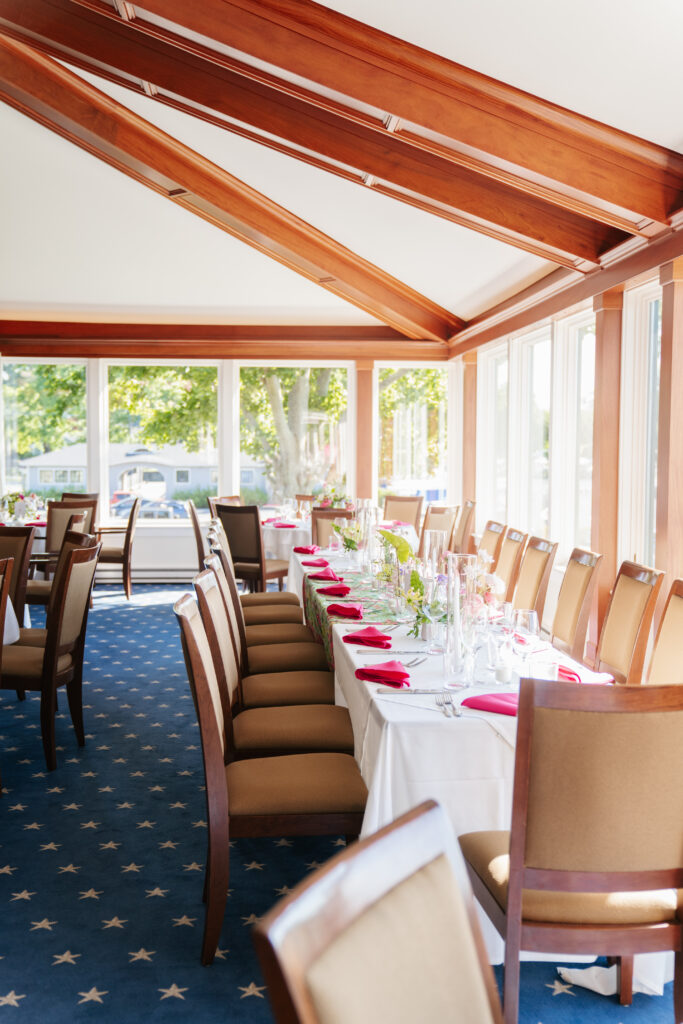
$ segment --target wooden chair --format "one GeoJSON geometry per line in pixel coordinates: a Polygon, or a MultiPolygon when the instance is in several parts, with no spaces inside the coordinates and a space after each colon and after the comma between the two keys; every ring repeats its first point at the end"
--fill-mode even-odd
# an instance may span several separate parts
{"type": "Polygon", "coordinates": [[[355,518],[355,512],[344,508],[320,507],[313,507],[311,515],[311,533],[312,543],[324,548],[328,547],[333,531],[334,520],[339,519],[351,520],[355,518]]]}
{"type": "Polygon", "coordinates": [[[279,559],[266,559],[263,546],[263,540],[258,505],[234,506],[217,504],[216,511],[227,537],[236,576],[258,592],[266,592],[268,580],[277,580],[280,592],[288,570],[288,561],[279,559]]]}
{"type": "Polygon", "coordinates": [[[216,505],[218,504],[238,506],[242,505],[241,495],[224,496],[211,496],[207,497],[207,502],[212,518],[217,518],[216,505]]]}
{"type": "Polygon", "coordinates": [[[383,515],[384,521],[390,521],[395,520],[409,523],[414,526],[416,533],[420,535],[420,520],[424,496],[405,496],[391,495],[385,497],[383,515]]]}
{"type": "Polygon", "coordinates": [[[586,636],[594,592],[598,581],[600,563],[603,555],[575,547],[571,554],[566,567],[557,602],[551,633],[551,643],[558,649],[578,661],[583,661],[586,636]]]}
{"type": "MultiPolygon", "coordinates": [[[[13,557],[0,558],[0,624],[4,629],[4,625],[8,599],[13,575],[13,557]]],[[[4,645],[0,647],[0,686],[2,677],[2,654],[4,650],[4,645]]],[[[0,799],[2,796],[2,780],[0,776],[0,799]]]]}
{"type": "Polygon", "coordinates": [[[672,583],[659,627],[649,668],[647,682],[654,685],[683,684],[683,579],[678,578],[672,583]]]}
{"type": "Polygon", "coordinates": [[[548,584],[558,545],[538,537],[531,537],[528,541],[522,560],[512,602],[515,609],[532,609],[537,612],[539,624],[542,622],[548,584]]]}
{"type": "Polygon", "coordinates": [[[88,510],[79,509],[68,503],[48,502],[48,507],[45,550],[45,561],[39,552],[37,557],[42,560],[37,564],[30,555],[29,579],[27,579],[25,604],[34,605],[48,605],[52,591],[53,582],[50,577],[54,573],[58,560],[58,554],[63,548],[65,537],[70,533],[79,533],[85,536],[92,536],[85,533],[85,524],[88,510]],[[34,579],[33,574],[37,567],[42,571],[45,577],[42,581],[34,579]],[[56,547],[48,546],[48,541],[56,547]]]}
{"type": "Polygon", "coordinates": [[[476,503],[468,499],[465,499],[461,508],[460,513],[453,530],[451,545],[451,550],[456,553],[467,553],[469,550],[469,543],[472,530],[472,524],[476,503]]]}
{"type": "MultiPolygon", "coordinates": [[[[303,622],[303,610],[297,595],[284,591],[280,592],[267,591],[257,594],[237,594],[246,626],[288,622],[297,623],[303,622]]],[[[212,522],[207,535],[209,546],[212,552],[219,549],[229,563],[229,570],[234,579],[234,570],[226,537],[219,520],[217,520],[212,522]]]]}
{"type": "Polygon", "coordinates": [[[625,560],[620,567],[603,622],[595,662],[595,671],[610,671],[617,683],[629,683],[640,682],[649,638],[649,634],[657,599],[663,578],[663,573],[625,560]]]}
{"type": "Polygon", "coordinates": [[[206,547],[203,534],[196,507],[192,500],[188,499],[185,504],[188,511],[192,526],[196,544],[198,569],[202,572],[204,558],[206,554],[206,547]]]}
{"type": "Polygon", "coordinates": [[[18,527],[0,526],[0,559],[13,559],[10,573],[9,596],[20,626],[23,624],[29,568],[29,562],[35,535],[35,527],[29,526],[18,527]]]}
{"type": "Polygon", "coordinates": [[[620,997],[629,1002],[631,958],[634,953],[676,950],[675,1021],[683,1020],[683,919],[677,915],[677,889],[683,889],[683,687],[619,687],[523,680],[520,688],[511,832],[476,832],[460,836],[460,844],[477,899],[505,941],[504,1011],[506,1024],[517,1021],[520,950],[621,956],[620,997]]]}
{"type": "MultiPolygon", "coordinates": [[[[61,498],[61,503],[69,503],[75,506],[79,510],[86,510],[86,518],[84,528],[84,532],[91,534],[96,533],[97,515],[97,511],[99,499],[99,493],[87,493],[63,492],[61,498]]],[[[46,550],[57,550],[48,547],[46,541],[46,550]]]]}
{"type": "Polygon", "coordinates": [[[82,668],[89,603],[100,546],[70,546],[70,538],[78,535],[68,534],[55,572],[54,591],[48,606],[44,645],[19,643],[5,647],[3,653],[3,669],[0,687],[21,691],[34,690],[41,693],[41,731],[47,769],[56,769],[55,718],[57,687],[65,685],[73,724],[79,746],[85,745],[82,708],[82,668]]]}
{"type": "Polygon", "coordinates": [[[330,1020],[370,1024],[394,1021],[436,1024],[503,1024],[498,994],[470,894],[463,894],[447,859],[452,833],[443,809],[433,801],[427,801],[368,838],[352,845],[312,873],[258,922],[252,932],[276,1024],[324,1024],[330,1020]]]}
{"type": "Polygon", "coordinates": [[[528,535],[517,530],[508,528],[503,540],[500,550],[495,571],[495,575],[502,580],[505,585],[505,595],[504,599],[507,603],[512,600],[519,574],[523,555],[528,535]]]}
{"type": "Polygon", "coordinates": [[[218,683],[226,726],[226,762],[237,759],[295,753],[334,751],[354,755],[354,738],[348,709],[328,704],[264,707],[241,710],[239,657],[221,590],[215,573],[208,569],[193,579],[201,617],[208,639],[218,683]]]}
{"type": "Polygon", "coordinates": [[[421,531],[417,557],[424,558],[425,531],[430,530],[440,530],[446,532],[446,549],[451,550],[452,535],[460,507],[444,507],[429,505],[425,513],[421,531]]]}
{"type": "Polygon", "coordinates": [[[121,566],[123,586],[126,597],[130,600],[132,592],[131,567],[133,541],[141,500],[138,496],[133,503],[126,526],[102,526],[97,531],[98,542],[107,539],[111,536],[124,534],[121,544],[116,545],[104,544],[101,549],[99,559],[99,564],[117,564],[121,566]]]}
{"type": "Polygon", "coordinates": [[[248,759],[226,764],[226,724],[211,653],[196,601],[186,594],[173,606],[180,628],[184,655],[200,728],[206,787],[208,833],[208,850],[204,890],[206,909],[201,957],[202,964],[213,962],[222,926],[229,882],[229,860],[230,840],[245,836],[336,835],[358,836],[368,793],[354,759],[350,755],[329,752],[248,759]]]}
{"type": "Polygon", "coordinates": [[[491,557],[490,572],[495,572],[500,554],[507,527],[503,524],[489,519],[486,524],[478,547],[478,553],[484,553],[491,557]]]}
{"type": "Polygon", "coordinates": [[[303,511],[303,506],[307,504],[309,509],[312,509],[317,499],[315,495],[311,494],[295,494],[295,500],[297,503],[297,511],[300,515],[303,511]]]}

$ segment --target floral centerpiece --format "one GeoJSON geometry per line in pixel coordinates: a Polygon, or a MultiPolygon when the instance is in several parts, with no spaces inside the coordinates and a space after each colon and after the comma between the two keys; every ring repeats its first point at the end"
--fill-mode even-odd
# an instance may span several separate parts
{"type": "Polygon", "coordinates": [[[34,519],[45,510],[45,500],[34,492],[27,494],[23,492],[9,492],[2,496],[1,502],[3,514],[8,519],[34,519]]]}
{"type": "Polygon", "coordinates": [[[344,526],[337,523],[333,525],[334,532],[341,538],[344,550],[348,552],[351,551],[357,551],[362,538],[362,533],[360,525],[356,520],[349,520],[344,526]]]}
{"type": "Polygon", "coordinates": [[[350,509],[354,509],[354,503],[346,494],[342,484],[326,486],[320,494],[316,496],[316,501],[319,506],[324,508],[331,507],[336,507],[350,509]]]}

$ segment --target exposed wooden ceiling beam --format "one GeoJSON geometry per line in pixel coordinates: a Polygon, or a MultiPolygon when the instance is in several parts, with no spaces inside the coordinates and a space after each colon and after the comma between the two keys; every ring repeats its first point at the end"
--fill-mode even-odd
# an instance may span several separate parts
{"type": "Polygon", "coordinates": [[[122,106],[48,57],[15,40],[0,35],[0,98],[170,199],[409,336],[443,341],[464,325],[463,321],[359,256],[122,106]]]}
{"type": "MultiPolygon", "coordinates": [[[[13,36],[98,74],[103,74],[180,109],[361,184],[365,179],[347,169],[354,168],[371,176],[378,191],[558,263],[586,270],[585,263],[596,265],[601,254],[626,238],[620,227],[635,233],[637,229],[620,217],[592,209],[592,216],[563,208],[562,196],[555,196],[557,206],[549,198],[532,195],[447,159],[444,150],[435,154],[386,129],[382,122],[360,124],[341,111],[320,110],[307,99],[289,96],[271,83],[256,82],[233,70],[134,31],[140,20],[107,20],[66,0],[0,0],[0,25],[13,36]],[[304,148],[304,153],[224,121],[228,116],[304,148]],[[311,151],[323,155],[327,161],[311,159],[311,151]]],[[[115,17],[114,9],[103,3],[100,8],[115,17]]]]}
{"type": "Polygon", "coordinates": [[[135,5],[136,17],[153,16],[173,31],[198,34],[206,45],[227,46],[438,133],[499,160],[507,161],[658,222],[664,222],[681,205],[683,189],[683,156],[530,95],[307,0],[207,0],[195,5],[182,0],[143,0],[135,5]]]}

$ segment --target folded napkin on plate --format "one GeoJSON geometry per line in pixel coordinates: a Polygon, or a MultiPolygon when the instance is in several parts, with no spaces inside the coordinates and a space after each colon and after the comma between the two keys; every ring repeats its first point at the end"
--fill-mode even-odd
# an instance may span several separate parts
{"type": "Polygon", "coordinates": [[[306,560],[302,560],[302,566],[325,568],[329,566],[329,562],[325,558],[319,557],[321,558],[306,560]]]}
{"type": "Polygon", "coordinates": [[[613,683],[614,679],[612,675],[608,673],[596,673],[588,669],[581,673],[563,664],[558,664],[558,680],[570,681],[586,685],[604,685],[613,683]]]}
{"type": "Polygon", "coordinates": [[[313,555],[317,553],[321,548],[317,545],[303,545],[301,546],[296,546],[292,549],[295,553],[305,555],[313,555]]]}
{"type": "Polygon", "coordinates": [[[559,664],[558,667],[558,679],[568,681],[579,683],[581,682],[581,678],[579,674],[565,665],[559,664]]]}
{"type": "Polygon", "coordinates": [[[516,716],[518,707],[518,693],[501,692],[503,693],[495,693],[483,694],[470,697],[462,701],[462,705],[469,708],[511,716],[516,716]]]}
{"type": "Polygon", "coordinates": [[[343,639],[345,643],[378,648],[387,649],[391,647],[392,637],[388,634],[384,634],[374,626],[368,626],[363,629],[345,635],[343,639]]]}
{"type": "Polygon", "coordinates": [[[327,606],[327,611],[328,615],[335,615],[352,619],[362,619],[363,615],[363,605],[359,602],[348,602],[346,603],[333,603],[327,606]]]}
{"type": "Polygon", "coordinates": [[[47,522],[43,520],[39,521],[35,521],[27,522],[24,524],[27,526],[31,526],[42,527],[47,525],[47,522]]]}
{"type": "Polygon", "coordinates": [[[274,523],[278,521],[278,517],[271,517],[263,520],[262,521],[262,525],[266,525],[274,523]]]}
{"type": "Polygon", "coordinates": [[[355,675],[357,679],[399,688],[410,687],[410,676],[404,665],[399,661],[394,660],[357,669],[355,675]]]}
{"type": "Polygon", "coordinates": [[[273,524],[275,528],[284,529],[293,529],[297,528],[297,524],[293,523],[281,522],[276,522],[273,524]]]}
{"type": "Polygon", "coordinates": [[[395,520],[391,522],[391,525],[395,527],[406,527],[411,525],[410,523],[403,521],[395,520]]]}
{"type": "Polygon", "coordinates": [[[332,583],[337,582],[343,582],[343,577],[338,576],[330,566],[322,569],[318,572],[309,574],[308,578],[315,581],[323,581],[332,583]]]}
{"type": "Polygon", "coordinates": [[[351,588],[347,585],[343,583],[339,583],[317,589],[317,593],[327,596],[338,597],[346,597],[350,592],[351,588]]]}

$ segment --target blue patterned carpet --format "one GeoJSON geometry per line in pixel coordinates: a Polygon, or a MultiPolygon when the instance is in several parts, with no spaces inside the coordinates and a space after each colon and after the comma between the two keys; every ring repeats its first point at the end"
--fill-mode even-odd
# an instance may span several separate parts
{"type": "MultiPolygon", "coordinates": [[[[206,835],[202,769],[198,733],[171,605],[181,591],[158,587],[138,587],[130,604],[113,588],[98,589],[89,619],[84,694],[87,743],[83,751],[78,749],[63,695],[57,720],[58,770],[46,773],[40,739],[38,698],[31,694],[20,704],[12,691],[0,691],[0,764],[5,789],[0,808],[0,1019],[50,1022],[176,1020],[268,1022],[272,1020],[249,933],[251,923],[312,868],[331,856],[343,839],[240,840],[232,844],[231,891],[218,957],[211,968],[200,967],[199,956],[203,906],[201,897],[206,835]]],[[[621,1009],[616,1003],[575,987],[558,985],[552,964],[529,964],[522,967],[521,1024],[576,1024],[590,1021],[659,1024],[673,1020],[671,985],[661,999],[637,995],[632,1008],[621,1009]]]]}

